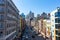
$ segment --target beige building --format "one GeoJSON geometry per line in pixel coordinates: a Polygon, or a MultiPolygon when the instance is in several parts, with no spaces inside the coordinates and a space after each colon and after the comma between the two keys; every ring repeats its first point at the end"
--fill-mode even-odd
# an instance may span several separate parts
{"type": "Polygon", "coordinates": [[[12,1],[13,0],[0,0],[0,40],[12,40],[17,36],[15,35],[19,32],[17,32],[19,27],[19,21],[18,23],[19,19],[18,16],[19,18],[19,11],[15,5],[12,1]],[[16,31],[16,29],[17,29],[17,30],[16,31]]]}
{"type": "Polygon", "coordinates": [[[43,35],[44,39],[46,37],[50,37],[50,28],[51,26],[50,27],[50,23],[51,25],[50,20],[46,19],[40,19],[39,22],[39,32],[43,35]]]}
{"type": "MultiPolygon", "coordinates": [[[[42,34],[45,39],[46,36],[46,20],[43,20],[43,25],[42,34]]],[[[42,26],[42,25],[41,24],[41,26],[42,26]]]]}
{"type": "Polygon", "coordinates": [[[49,19],[47,20],[46,21],[46,37],[50,38],[51,34],[51,20],[49,19]]]}
{"type": "Polygon", "coordinates": [[[41,20],[38,20],[39,26],[38,24],[39,28],[39,33],[40,33],[42,29],[41,28],[41,20]]]}
{"type": "Polygon", "coordinates": [[[39,26],[38,24],[40,32],[43,30],[43,19],[39,19],[41,20],[38,20],[39,26]]]}

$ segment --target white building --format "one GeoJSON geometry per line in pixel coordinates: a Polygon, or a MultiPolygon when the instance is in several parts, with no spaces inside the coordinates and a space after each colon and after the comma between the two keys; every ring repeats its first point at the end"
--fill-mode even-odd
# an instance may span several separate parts
{"type": "Polygon", "coordinates": [[[60,8],[58,7],[57,9],[52,12],[51,13],[51,30],[52,40],[60,40],[60,8]]]}

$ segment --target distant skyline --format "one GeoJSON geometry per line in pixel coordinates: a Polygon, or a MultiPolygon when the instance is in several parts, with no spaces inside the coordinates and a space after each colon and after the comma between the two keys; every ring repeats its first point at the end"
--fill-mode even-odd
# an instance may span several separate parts
{"type": "Polygon", "coordinates": [[[23,13],[26,15],[30,12],[28,11],[31,11],[35,13],[35,17],[37,14],[41,14],[43,12],[49,13],[54,10],[58,7],[60,7],[60,0],[13,0],[14,4],[16,5],[20,12],[20,14],[23,13]]]}

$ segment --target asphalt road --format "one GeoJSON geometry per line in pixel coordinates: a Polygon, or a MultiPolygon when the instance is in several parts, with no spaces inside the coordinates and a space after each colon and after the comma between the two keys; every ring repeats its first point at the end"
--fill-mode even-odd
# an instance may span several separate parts
{"type": "Polygon", "coordinates": [[[45,40],[42,36],[38,36],[41,34],[38,35],[35,35],[36,32],[31,28],[30,27],[26,27],[26,28],[22,37],[22,40],[45,40]],[[32,36],[33,34],[33,38],[32,36]]]}
{"type": "Polygon", "coordinates": [[[47,40],[45,39],[41,36],[36,35],[34,39],[32,40],[47,40]]]}

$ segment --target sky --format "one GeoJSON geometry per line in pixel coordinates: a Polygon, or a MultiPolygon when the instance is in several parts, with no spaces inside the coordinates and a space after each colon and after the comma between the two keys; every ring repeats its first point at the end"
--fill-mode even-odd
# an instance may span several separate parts
{"type": "Polygon", "coordinates": [[[47,13],[49,13],[56,9],[58,7],[60,7],[60,0],[13,0],[14,4],[16,5],[20,12],[19,13],[19,14],[24,13],[26,16],[30,11],[34,12],[35,16],[38,14],[40,14],[44,12],[47,13]]]}

